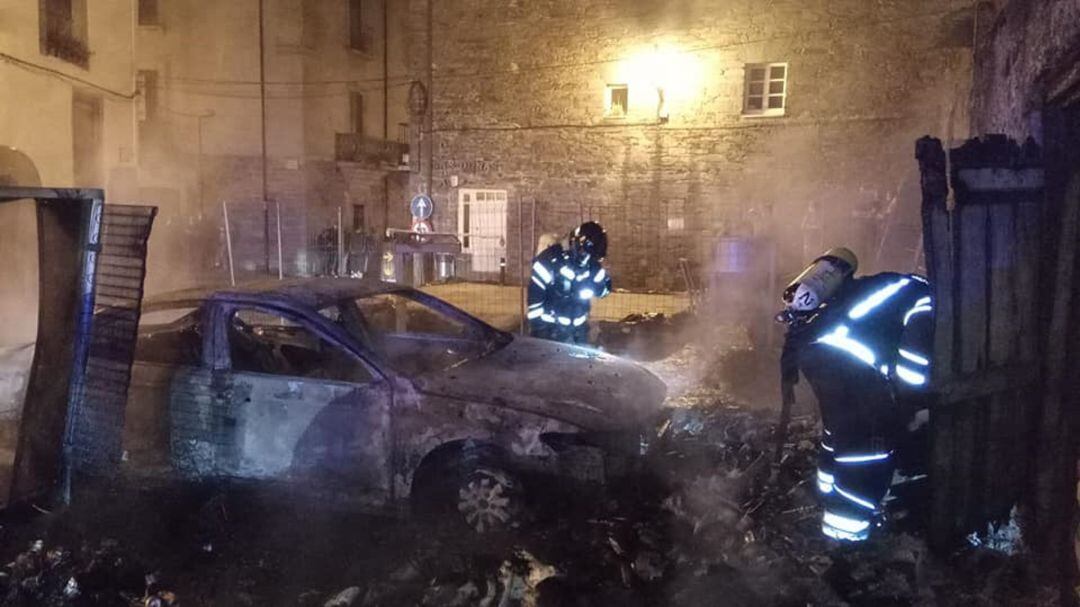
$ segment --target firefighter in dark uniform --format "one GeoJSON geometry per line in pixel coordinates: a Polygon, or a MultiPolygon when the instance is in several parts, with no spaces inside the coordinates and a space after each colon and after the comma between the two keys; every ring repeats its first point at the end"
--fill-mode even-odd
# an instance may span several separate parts
{"type": "Polygon", "coordinates": [[[911,274],[883,273],[856,279],[857,259],[849,249],[834,248],[817,259],[786,288],[783,297],[786,308],[778,318],[788,324],[781,364],[784,382],[795,383],[801,370],[819,401],[823,426],[816,482],[823,506],[822,532],[836,540],[863,541],[885,520],[886,504],[912,486],[925,486],[925,438],[932,343],[932,312],[931,287],[924,278],[911,274]]]}
{"type": "Polygon", "coordinates": [[[611,291],[611,280],[602,264],[607,252],[607,235],[598,223],[589,221],[577,227],[562,242],[557,242],[542,250],[533,260],[531,277],[529,282],[526,314],[532,336],[567,343],[586,344],[588,335],[588,322],[592,301],[606,296],[611,291]]]}

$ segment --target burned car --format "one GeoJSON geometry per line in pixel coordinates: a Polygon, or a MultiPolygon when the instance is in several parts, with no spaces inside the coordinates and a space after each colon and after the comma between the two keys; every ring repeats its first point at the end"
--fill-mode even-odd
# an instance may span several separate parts
{"type": "Polygon", "coordinates": [[[325,278],[267,282],[220,290],[181,291],[146,300],[143,309],[125,424],[126,467],[133,473],[175,475],[197,479],[257,479],[324,501],[404,511],[407,507],[450,515],[480,531],[507,525],[523,501],[522,478],[555,474],[585,482],[600,482],[632,465],[666,392],[662,381],[634,363],[590,349],[504,333],[434,297],[409,288],[380,282],[325,278]]]}

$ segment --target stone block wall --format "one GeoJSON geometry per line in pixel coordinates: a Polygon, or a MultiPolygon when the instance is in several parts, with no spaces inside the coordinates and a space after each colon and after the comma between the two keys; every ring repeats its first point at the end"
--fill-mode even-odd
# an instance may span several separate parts
{"type": "Polygon", "coordinates": [[[720,235],[770,235],[781,248],[782,269],[795,270],[802,261],[807,220],[822,224],[824,244],[853,244],[872,270],[876,260],[895,268],[907,259],[902,251],[877,253],[883,216],[893,209],[907,222],[917,222],[918,204],[914,140],[925,133],[957,138],[966,136],[971,33],[971,3],[926,1],[881,4],[858,1],[784,0],[765,5],[714,0],[589,0],[585,1],[441,0],[412,0],[409,23],[412,72],[429,86],[430,123],[425,125],[411,190],[430,189],[437,206],[436,229],[456,231],[459,188],[507,189],[509,198],[507,241],[509,276],[519,276],[518,237],[529,239],[521,249],[533,251],[531,205],[537,205],[537,233],[569,230],[583,215],[604,221],[612,238],[609,260],[617,281],[624,287],[666,289],[680,284],[675,271],[680,255],[707,266],[709,245],[720,235]],[[783,117],[742,116],[745,64],[786,61],[789,69],[787,111],[783,117]],[[605,84],[628,84],[629,110],[624,118],[605,117],[605,84]],[[657,85],[663,87],[668,119],[659,117],[657,85]],[[518,229],[515,201],[522,203],[525,225],[518,229]]]}
{"type": "Polygon", "coordinates": [[[976,134],[987,133],[1004,133],[1020,140],[1030,135],[1040,139],[1043,84],[1065,69],[1076,66],[1076,53],[1080,52],[1080,4],[1074,0],[1000,0],[981,3],[979,18],[979,42],[975,55],[975,71],[972,99],[972,132],[976,134]]]}

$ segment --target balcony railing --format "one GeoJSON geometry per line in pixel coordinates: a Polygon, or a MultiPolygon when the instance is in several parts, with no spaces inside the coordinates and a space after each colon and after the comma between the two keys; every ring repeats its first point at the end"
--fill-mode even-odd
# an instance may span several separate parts
{"type": "Polygon", "coordinates": [[[407,163],[408,144],[399,142],[368,137],[355,133],[337,133],[335,141],[335,157],[337,161],[354,162],[371,167],[384,168],[396,168],[407,163]]]}

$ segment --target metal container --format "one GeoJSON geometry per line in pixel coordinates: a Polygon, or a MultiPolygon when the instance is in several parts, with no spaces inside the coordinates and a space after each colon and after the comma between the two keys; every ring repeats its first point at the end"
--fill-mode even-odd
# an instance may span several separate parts
{"type": "Polygon", "coordinates": [[[456,273],[455,270],[455,257],[451,254],[436,254],[436,275],[438,281],[445,281],[454,277],[456,273]]]}

